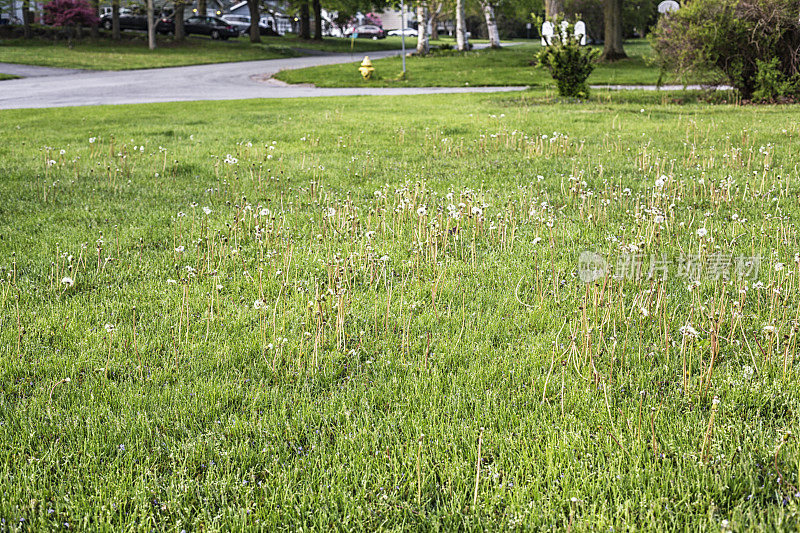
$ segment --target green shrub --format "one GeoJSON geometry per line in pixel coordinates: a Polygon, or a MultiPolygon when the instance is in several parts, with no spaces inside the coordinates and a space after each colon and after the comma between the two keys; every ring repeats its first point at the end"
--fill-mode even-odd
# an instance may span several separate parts
{"type": "Polygon", "coordinates": [[[797,98],[800,94],[800,74],[795,74],[791,76],[787,76],[782,70],[778,58],[773,58],[769,61],[758,61],[754,92],[753,96],[755,100],[768,101],[778,100],[784,98],[797,98]]]}
{"type": "Polygon", "coordinates": [[[800,51],[800,3],[796,0],[687,0],[679,11],[662,17],[650,37],[658,63],[663,71],[699,77],[711,83],[727,83],[738,89],[744,99],[759,98],[798,97],[798,55],[800,51]]]}
{"type": "MultiPolygon", "coordinates": [[[[559,95],[565,97],[587,98],[589,94],[588,78],[596,66],[596,60],[601,53],[596,49],[581,46],[579,41],[573,36],[573,26],[567,27],[565,39],[559,39],[557,34],[553,39],[552,44],[544,48],[537,56],[539,64],[548,70],[556,81],[559,95]]],[[[555,27],[560,29],[560,22],[556,20],[555,27]]]]}

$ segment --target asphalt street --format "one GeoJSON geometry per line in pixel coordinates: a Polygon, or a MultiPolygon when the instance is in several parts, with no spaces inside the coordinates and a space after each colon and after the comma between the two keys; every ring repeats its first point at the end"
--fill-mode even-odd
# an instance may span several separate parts
{"type": "MultiPolygon", "coordinates": [[[[0,63],[0,72],[25,77],[0,82],[0,109],[104,105],[206,100],[230,100],[260,98],[284,98],[365,95],[402,95],[446,93],[515,91],[525,87],[462,87],[398,88],[322,88],[288,85],[271,80],[270,76],[281,70],[329,64],[361,61],[361,54],[333,54],[280,59],[139,70],[111,71],[86,71],[29,66],[0,63]]],[[[400,50],[367,53],[373,59],[399,55],[400,50]]]]}

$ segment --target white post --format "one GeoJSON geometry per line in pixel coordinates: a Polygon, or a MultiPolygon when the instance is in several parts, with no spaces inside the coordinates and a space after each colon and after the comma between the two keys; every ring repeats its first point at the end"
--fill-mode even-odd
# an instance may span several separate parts
{"type": "Polygon", "coordinates": [[[406,63],[405,40],[405,15],[404,4],[403,0],[401,0],[400,4],[401,10],[401,31],[402,63],[402,71],[405,75],[406,69],[406,63]]]}
{"type": "Polygon", "coordinates": [[[154,0],[147,0],[147,9],[146,7],[147,15],[148,45],[150,50],[154,50],[156,47],[156,29],[157,21],[155,20],[154,5],[154,0]]]}

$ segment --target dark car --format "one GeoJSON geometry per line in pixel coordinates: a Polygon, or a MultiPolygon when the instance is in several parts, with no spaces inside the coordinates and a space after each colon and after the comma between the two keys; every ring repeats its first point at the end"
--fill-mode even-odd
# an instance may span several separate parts
{"type": "MultiPolygon", "coordinates": [[[[265,25],[259,24],[258,29],[259,27],[259,34],[263,36],[280,36],[280,34],[273,29],[271,25],[265,25]]],[[[250,31],[250,26],[241,34],[244,35],[249,35],[250,31]]]]}
{"type": "MultiPolygon", "coordinates": [[[[136,30],[147,31],[147,18],[146,13],[141,10],[133,10],[122,8],[119,13],[119,20],[120,30],[136,30]]],[[[112,13],[107,13],[100,18],[100,26],[107,30],[112,30],[113,26],[112,13]]],[[[169,33],[169,25],[162,20],[158,20],[156,24],[156,30],[162,33],[169,33]]]]}
{"type": "MultiPolygon", "coordinates": [[[[147,20],[146,13],[123,8],[119,10],[119,24],[121,30],[131,29],[132,30],[147,30],[147,20]]],[[[101,27],[109,31],[113,28],[112,14],[108,13],[101,17],[100,22],[101,27]]]]}
{"type": "MultiPolygon", "coordinates": [[[[237,37],[239,34],[239,29],[222,19],[217,17],[205,16],[194,16],[184,20],[184,30],[186,35],[196,34],[199,35],[207,35],[214,39],[227,39],[231,37],[237,37]]],[[[158,24],[157,29],[160,33],[166,34],[175,32],[174,18],[171,16],[163,16],[158,24]]]]}
{"type": "Polygon", "coordinates": [[[240,33],[234,26],[220,18],[207,16],[194,16],[187,19],[184,24],[185,32],[188,35],[192,34],[207,35],[214,39],[227,39],[231,37],[237,37],[240,33]]]}

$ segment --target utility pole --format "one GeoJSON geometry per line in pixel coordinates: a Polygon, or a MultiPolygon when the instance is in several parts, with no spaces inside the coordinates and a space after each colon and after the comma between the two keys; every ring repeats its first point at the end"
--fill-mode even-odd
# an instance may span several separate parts
{"type": "Polygon", "coordinates": [[[156,47],[156,25],[154,9],[154,0],[147,0],[147,21],[148,41],[149,49],[153,51],[156,47]]]}
{"type": "Polygon", "coordinates": [[[401,0],[400,4],[401,12],[401,32],[402,64],[402,70],[404,76],[406,72],[406,63],[405,40],[405,15],[404,2],[405,1],[401,0]]]}

